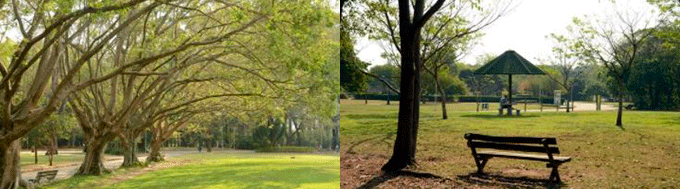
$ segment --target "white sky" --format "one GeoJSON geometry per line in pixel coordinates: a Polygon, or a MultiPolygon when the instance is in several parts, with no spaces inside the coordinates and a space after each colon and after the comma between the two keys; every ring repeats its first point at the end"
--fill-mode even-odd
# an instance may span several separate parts
{"type": "MultiPolygon", "coordinates": [[[[550,55],[553,42],[545,37],[551,33],[566,34],[567,32],[566,27],[570,24],[573,17],[581,17],[586,14],[590,15],[597,14],[613,14],[612,4],[607,0],[520,0],[514,10],[491,25],[481,31],[486,34],[480,39],[480,45],[475,46],[473,50],[462,61],[469,64],[474,64],[478,56],[488,53],[499,55],[508,50],[512,49],[530,61],[535,64],[541,64],[536,58],[546,57],[550,55]]],[[[363,39],[358,39],[355,47],[358,53],[360,59],[373,65],[377,65],[387,63],[379,55],[384,51],[379,44],[363,39]]],[[[616,3],[617,7],[626,7],[638,10],[652,10],[656,9],[654,6],[650,5],[644,0],[618,0],[616,3]]],[[[649,11],[649,14],[656,15],[658,11],[654,12],[649,11]]]]}

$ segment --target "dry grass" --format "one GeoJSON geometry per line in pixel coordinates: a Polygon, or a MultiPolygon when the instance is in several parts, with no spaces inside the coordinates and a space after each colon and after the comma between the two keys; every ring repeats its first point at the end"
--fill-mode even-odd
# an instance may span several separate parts
{"type": "MultiPolygon", "coordinates": [[[[450,112],[448,120],[441,120],[440,114],[435,107],[423,107],[421,113],[421,124],[419,132],[417,158],[420,165],[415,171],[432,173],[456,181],[461,187],[480,186],[526,187],[545,187],[543,180],[549,176],[550,171],[543,163],[519,160],[497,159],[490,160],[485,171],[491,173],[489,178],[469,178],[470,174],[477,169],[463,138],[465,132],[475,132],[484,134],[513,136],[542,136],[558,138],[558,144],[563,156],[571,156],[573,161],[560,166],[560,174],[564,183],[563,188],[668,188],[680,185],[680,121],[680,112],[657,112],[625,111],[623,116],[624,130],[614,126],[616,112],[579,112],[575,113],[535,112],[524,113],[522,117],[498,117],[492,112],[462,112],[454,109],[466,109],[465,105],[449,104],[450,112]]],[[[374,104],[341,103],[341,134],[343,151],[347,151],[349,147],[354,146],[352,150],[361,156],[376,157],[390,157],[396,129],[397,107],[374,104]]],[[[377,158],[365,162],[381,161],[371,170],[376,171],[385,160],[377,158]]],[[[354,167],[342,164],[343,173],[354,167]]],[[[366,173],[376,173],[366,169],[366,173]]],[[[366,164],[359,160],[357,164],[366,164]]],[[[343,178],[343,180],[360,178],[343,178]]]]}

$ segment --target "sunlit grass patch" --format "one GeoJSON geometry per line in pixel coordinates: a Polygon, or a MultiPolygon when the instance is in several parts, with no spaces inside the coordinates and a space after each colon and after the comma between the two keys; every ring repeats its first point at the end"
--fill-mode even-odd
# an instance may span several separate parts
{"type": "Polygon", "coordinates": [[[54,184],[46,188],[174,188],[339,188],[339,157],[334,155],[299,154],[295,153],[245,153],[213,152],[211,153],[191,154],[171,161],[193,160],[195,162],[184,165],[144,173],[129,179],[117,181],[109,176],[98,177],[72,178],[54,184]]]}

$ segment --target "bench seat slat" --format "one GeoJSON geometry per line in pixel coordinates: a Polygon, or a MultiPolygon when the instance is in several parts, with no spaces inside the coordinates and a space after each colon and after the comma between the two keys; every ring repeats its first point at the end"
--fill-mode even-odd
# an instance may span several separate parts
{"type": "MultiPolygon", "coordinates": [[[[516,153],[500,151],[492,150],[481,150],[477,152],[477,155],[484,156],[504,157],[509,158],[524,159],[529,160],[544,161],[549,162],[550,160],[547,154],[530,154],[516,153]]],[[[560,162],[569,162],[571,159],[571,157],[553,156],[553,160],[560,162]]]]}
{"type": "Polygon", "coordinates": [[[533,137],[506,137],[494,136],[477,134],[471,133],[467,133],[466,135],[465,133],[465,138],[469,140],[480,140],[496,142],[522,143],[526,143],[543,144],[543,140],[545,139],[546,143],[549,144],[557,144],[556,140],[555,138],[533,137]]]}
{"type": "MultiPolygon", "coordinates": [[[[545,147],[543,146],[525,145],[517,144],[501,143],[485,142],[475,141],[471,141],[470,143],[471,147],[476,148],[489,148],[507,150],[521,151],[528,152],[536,152],[547,153],[545,147]]],[[[559,148],[557,147],[548,147],[548,150],[550,150],[550,152],[555,154],[559,154],[559,148]]]]}

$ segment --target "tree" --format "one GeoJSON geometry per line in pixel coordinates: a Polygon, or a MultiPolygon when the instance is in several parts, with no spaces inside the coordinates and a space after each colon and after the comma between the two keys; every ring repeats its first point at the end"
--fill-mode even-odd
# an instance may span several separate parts
{"type": "MultiPolygon", "coordinates": [[[[399,87],[399,81],[400,69],[398,66],[390,64],[386,64],[382,65],[378,65],[371,67],[367,75],[373,76],[369,80],[369,87],[375,90],[383,91],[383,93],[389,95],[394,94],[398,94],[399,90],[398,85],[399,87]]],[[[389,96],[388,97],[387,104],[389,105],[390,101],[389,96]]]]}
{"type": "Polygon", "coordinates": [[[354,41],[347,30],[341,28],[340,39],[341,46],[340,53],[341,57],[340,68],[340,83],[342,87],[345,91],[351,92],[355,92],[364,91],[366,87],[366,82],[367,78],[362,72],[362,70],[365,70],[368,65],[367,63],[363,62],[356,57],[356,53],[354,51],[354,47],[353,43],[354,41]]]}
{"type": "MultiPolygon", "coordinates": [[[[0,169],[2,176],[0,188],[12,188],[27,184],[20,179],[19,164],[19,138],[25,135],[31,130],[45,121],[62,104],[69,94],[105,80],[111,77],[102,77],[79,81],[74,81],[75,76],[80,73],[82,67],[119,33],[142,15],[161,4],[157,2],[139,6],[147,1],[141,0],[103,3],[95,6],[78,4],[72,2],[57,3],[52,1],[39,2],[35,5],[30,5],[26,2],[20,2],[12,1],[11,8],[13,15],[2,18],[8,23],[14,23],[4,30],[17,29],[21,33],[19,43],[11,49],[12,53],[9,63],[1,63],[0,70],[2,77],[0,84],[0,91],[2,111],[0,118],[2,126],[0,130],[0,169]],[[85,29],[95,24],[91,19],[99,17],[110,16],[117,13],[124,14],[130,13],[126,19],[118,19],[117,24],[103,23],[97,27],[107,28],[106,32],[87,34],[95,36],[89,42],[87,48],[78,45],[80,38],[76,37],[84,33],[85,29]],[[49,80],[57,71],[61,72],[59,80],[49,99],[42,103],[46,98],[45,90],[49,80]],[[74,48],[81,51],[80,56],[67,56],[74,48]],[[69,69],[57,70],[55,61],[69,66],[61,67],[69,69]],[[135,7],[139,12],[122,11],[135,7]],[[55,10],[45,10],[44,7],[53,7],[55,10]]],[[[5,1],[1,1],[0,8],[5,8],[5,1]]]]}
{"type": "Polygon", "coordinates": [[[562,35],[551,33],[550,35],[545,37],[552,39],[555,45],[552,49],[553,55],[547,60],[543,60],[551,63],[560,73],[560,77],[558,78],[550,74],[547,74],[548,77],[554,80],[563,87],[566,91],[565,95],[569,95],[567,105],[566,112],[570,112],[569,103],[573,101],[573,93],[572,89],[574,86],[575,81],[579,76],[575,69],[580,62],[587,61],[585,57],[579,54],[576,50],[584,46],[578,41],[571,41],[566,37],[562,35]]]}
{"type": "Polygon", "coordinates": [[[401,74],[400,83],[401,87],[397,134],[392,157],[381,169],[385,171],[397,171],[415,163],[415,156],[417,133],[419,120],[420,82],[420,75],[423,65],[420,56],[420,48],[421,30],[424,25],[443,5],[446,0],[438,0],[425,12],[425,0],[416,0],[413,4],[413,17],[410,12],[411,2],[407,0],[399,0],[399,30],[400,42],[399,49],[401,56],[401,74]]]}
{"type": "Polygon", "coordinates": [[[608,20],[604,20],[594,23],[577,18],[573,18],[573,23],[576,28],[577,35],[575,40],[584,45],[579,50],[585,57],[593,59],[606,67],[617,86],[618,98],[619,105],[617,115],[616,126],[622,127],[623,96],[625,92],[625,85],[639,52],[641,46],[644,40],[650,36],[654,30],[650,25],[651,19],[647,17],[648,11],[634,11],[624,12],[617,10],[614,15],[609,16],[608,20]]]}
{"type": "MultiPolygon", "coordinates": [[[[474,40],[482,36],[479,31],[494,22],[509,10],[510,1],[505,1],[486,7],[479,1],[453,1],[443,6],[442,10],[433,15],[432,20],[422,26],[422,48],[418,49],[420,58],[424,64],[423,71],[429,74],[435,78],[434,84],[440,94],[444,94],[444,90],[440,87],[440,82],[438,74],[442,67],[452,64],[469,51],[475,43],[474,40]]],[[[395,35],[401,30],[396,25],[397,8],[391,6],[390,1],[384,0],[379,1],[365,1],[365,13],[360,15],[360,17],[367,18],[368,22],[363,23],[367,31],[369,38],[389,42],[383,56],[396,61],[401,57],[399,44],[400,38],[395,35]]],[[[445,95],[442,95],[442,114],[444,119],[446,119],[445,95]]]]}
{"type": "Polygon", "coordinates": [[[671,33],[672,28],[660,27],[654,35],[646,39],[641,47],[640,54],[635,61],[630,74],[626,88],[630,93],[637,109],[648,110],[676,110],[680,109],[680,80],[676,74],[680,73],[680,54],[677,41],[673,42],[678,38],[668,37],[667,34],[671,33]]]}
{"type": "MultiPolygon", "coordinates": [[[[389,59],[400,59],[401,65],[401,75],[400,90],[407,93],[400,93],[400,109],[396,143],[392,158],[383,168],[383,170],[399,170],[414,163],[419,112],[419,103],[421,93],[420,74],[425,71],[424,60],[432,54],[437,52],[451,42],[476,32],[496,19],[506,9],[500,8],[481,12],[482,7],[480,1],[454,1],[444,6],[445,1],[441,0],[430,2],[430,8],[425,11],[426,1],[398,1],[398,7],[394,7],[389,1],[384,0],[374,1],[367,0],[360,3],[352,2],[355,6],[351,14],[343,14],[343,20],[352,20],[352,26],[359,26],[359,33],[366,33],[370,38],[390,43],[388,53],[385,57],[389,59]],[[420,48],[434,41],[439,41],[436,48],[420,48]],[[436,22],[428,26],[427,21],[433,18],[436,22]],[[426,31],[433,35],[422,35],[420,31],[426,31]],[[441,7],[446,7],[444,11],[438,12],[441,7]],[[420,39],[429,40],[421,44],[420,39]],[[409,7],[414,8],[412,16],[409,7]]],[[[503,7],[503,3],[497,7],[503,7]]]]}

